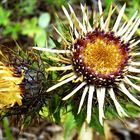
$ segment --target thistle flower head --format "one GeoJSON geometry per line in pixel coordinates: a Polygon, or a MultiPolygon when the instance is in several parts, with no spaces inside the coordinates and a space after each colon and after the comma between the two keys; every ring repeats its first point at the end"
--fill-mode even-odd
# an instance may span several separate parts
{"type": "Polygon", "coordinates": [[[3,62],[0,61],[0,109],[9,108],[14,106],[16,102],[19,106],[22,105],[22,99],[23,89],[20,84],[21,84],[24,78],[23,74],[19,75],[15,73],[15,71],[13,67],[6,66],[3,62]]]}
{"type": "Polygon", "coordinates": [[[60,82],[54,85],[47,90],[47,93],[69,82],[74,81],[80,84],[75,89],[63,98],[63,100],[66,100],[73,96],[76,93],[81,95],[79,92],[81,88],[83,91],[82,96],[80,101],[78,113],[80,112],[84,102],[86,96],[88,96],[87,105],[87,122],[90,123],[91,119],[92,112],[93,96],[98,101],[99,111],[99,120],[101,124],[103,124],[104,112],[104,102],[106,97],[107,99],[110,95],[110,100],[112,100],[120,117],[128,115],[126,113],[116,98],[118,92],[125,95],[136,104],[140,107],[140,101],[134,97],[133,93],[130,93],[130,87],[140,91],[140,86],[136,85],[132,80],[140,80],[138,76],[140,72],[139,65],[140,67],[140,62],[134,57],[140,55],[139,52],[134,51],[134,49],[140,41],[132,38],[140,23],[140,19],[138,16],[138,12],[136,11],[129,21],[122,24],[122,17],[123,17],[126,5],[122,7],[114,23],[113,27],[110,26],[111,17],[115,10],[111,4],[109,12],[106,19],[103,15],[102,5],[100,0],[98,0],[99,14],[99,18],[94,18],[94,24],[92,25],[90,24],[88,14],[88,10],[86,6],[81,5],[81,8],[83,16],[83,20],[84,21],[80,22],[75,13],[72,7],[69,4],[70,15],[64,6],[63,10],[68,20],[70,29],[69,32],[71,38],[70,42],[66,37],[55,28],[59,35],[61,36],[67,47],[63,50],[59,50],[43,48],[36,47],[35,49],[45,51],[56,53],[68,54],[66,58],[52,58],[67,65],[63,67],[52,67],[48,68],[48,71],[52,71],[56,70],[61,71],[71,71],[60,79],[60,82]]]}

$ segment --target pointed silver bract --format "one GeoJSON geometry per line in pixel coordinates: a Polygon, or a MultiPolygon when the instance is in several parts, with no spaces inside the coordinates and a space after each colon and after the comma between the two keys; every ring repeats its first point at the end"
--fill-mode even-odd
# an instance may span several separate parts
{"type": "Polygon", "coordinates": [[[69,22],[71,28],[73,29],[73,23],[71,18],[68,12],[64,6],[62,6],[62,8],[69,22]]]}
{"type": "Polygon", "coordinates": [[[47,52],[56,53],[71,53],[71,51],[67,50],[63,50],[51,49],[38,47],[31,47],[34,49],[47,52]]]}
{"type": "Polygon", "coordinates": [[[97,98],[99,106],[99,120],[102,125],[103,125],[103,118],[105,117],[104,114],[104,108],[103,110],[104,106],[105,92],[105,88],[104,87],[102,88],[97,88],[97,98]]]}
{"type": "Polygon", "coordinates": [[[103,15],[103,13],[101,0],[98,0],[98,4],[100,16],[101,16],[100,19],[100,25],[101,29],[104,29],[104,21],[102,13],[103,15]]]}
{"type": "Polygon", "coordinates": [[[125,86],[124,83],[121,83],[119,86],[121,91],[127,96],[128,96],[129,99],[133,101],[133,102],[139,106],[140,106],[140,101],[135,98],[129,91],[125,86]]]}
{"type": "Polygon", "coordinates": [[[117,111],[120,117],[127,116],[128,116],[125,112],[124,110],[121,106],[117,100],[115,96],[115,94],[113,90],[113,88],[110,88],[108,91],[110,95],[110,96],[114,103],[117,111]]]}
{"type": "Polygon", "coordinates": [[[122,37],[127,43],[131,38],[132,36],[134,34],[140,23],[139,22],[139,18],[138,16],[132,24],[127,31],[122,37]],[[131,34],[131,37],[130,36],[131,34]]]}
{"type": "Polygon", "coordinates": [[[67,65],[69,66],[57,67],[51,67],[46,70],[48,71],[59,71],[72,70],[73,68],[73,66],[71,65],[67,65]]]}
{"type": "Polygon", "coordinates": [[[112,30],[115,32],[116,32],[120,24],[120,22],[124,13],[126,5],[125,3],[124,5],[120,11],[114,26],[112,30]]]}
{"type": "Polygon", "coordinates": [[[132,23],[133,21],[136,17],[138,13],[138,12],[137,10],[128,22],[127,24],[122,31],[120,35],[123,35],[128,29],[132,23]]]}
{"type": "Polygon", "coordinates": [[[140,73],[140,69],[135,68],[131,66],[129,66],[128,69],[129,72],[136,73],[140,73]]]}
{"type": "Polygon", "coordinates": [[[129,47],[132,48],[139,44],[140,43],[140,39],[130,45],[129,47]]]}
{"type": "Polygon", "coordinates": [[[73,76],[72,76],[69,78],[65,80],[64,80],[57,84],[51,87],[46,91],[49,92],[67,83],[73,80],[78,76],[75,75],[73,76]]]}
{"type": "Polygon", "coordinates": [[[140,86],[136,85],[133,83],[125,76],[124,79],[125,82],[137,90],[140,91],[140,86]]]}
{"type": "Polygon", "coordinates": [[[68,99],[81,89],[81,88],[87,84],[86,82],[82,82],[79,86],[66,96],[61,100],[67,100],[68,99]]]}
{"type": "Polygon", "coordinates": [[[140,77],[133,76],[129,75],[126,76],[128,77],[136,80],[140,80],[140,77]]]}
{"type": "Polygon", "coordinates": [[[86,119],[89,124],[91,120],[92,109],[92,106],[93,94],[95,90],[95,87],[94,86],[90,86],[89,89],[88,99],[87,108],[87,118],[86,119]]]}
{"type": "Polygon", "coordinates": [[[86,86],[83,91],[83,92],[80,102],[78,111],[78,115],[80,112],[82,107],[86,96],[89,88],[90,87],[86,86]]]}
{"type": "Polygon", "coordinates": [[[140,66],[140,62],[133,62],[133,61],[129,64],[136,66],[140,66]]]}

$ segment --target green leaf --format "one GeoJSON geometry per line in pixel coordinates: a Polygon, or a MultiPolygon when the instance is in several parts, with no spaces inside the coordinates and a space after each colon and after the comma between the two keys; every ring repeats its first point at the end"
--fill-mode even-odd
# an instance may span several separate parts
{"type": "Polygon", "coordinates": [[[107,16],[109,11],[110,7],[114,0],[105,0],[105,4],[104,2],[105,5],[104,15],[105,14],[104,16],[107,16]]]}
{"type": "Polygon", "coordinates": [[[92,127],[98,132],[102,135],[104,135],[104,133],[103,126],[100,124],[99,119],[98,110],[99,112],[98,108],[94,108],[94,109],[91,121],[90,126],[92,127]]]}
{"type": "Polygon", "coordinates": [[[137,106],[133,104],[126,104],[127,113],[134,117],[138,116],[139,112],[140,112],[140,108],[137,106]]]}
{"type": "MultiPolygon", "coordinates": [[[[126,12],[127,12],[129,17],[131,17],[134,13],[135,11],[139,9],[139,1],[137,0],[132,0],[130,1],[129,2],[129,6],[126,7],[126,12]]],[[[140,16],[140,13],[139,14],[140,16]]]]}
{"type": "Polygon", "coordinates": [[[49,112],[54,118],[57,123],[60,121],[60,111],[59,107],[61,100],[60,98],[56,93],[51,99],[49,103],[49,112]]]}
{"type": "Polygon", "coordinates": [[[15,39],[19,38],[18,37],[18,32],[22,31],[21,30],[21,24],[19,23],[17,23],[12,25],[6,26],[6,27],[3,32],[4,35],[8,35],[9,34],[15,39]]]}
{"type": "Polygon", "coordinates": [[[77,126],[78,131],[80,131],[83,124],[85,121],[86,115],[85,111],[87,110],[84,110],[82,111],[78,114],[77,115],[77,110],[75,115],[74,113],[75,117],[75,118],[77,126]]]}
{"type": "Polygon", "coordinates": [[[67,140],[68,140],[68,139],[70,136],[72,132],[72,130],[76,127],[76,123],[73,115],[70,111],[70,113],[67,113],[66,116],[64,123],[64,139],[67,140]]]}
{"type": "Polygon", "coordinates": [[[18,9],[17,10],[19,11],[19,15],[23,16],[24,15],[28,15],[32,13],[33,13],[33,11],[37,5],[37,0],[24,0],[24,1],[17,3],[16,6],[18,9]]]}
{"type": "Polygon", "coordinates": [[[4,9],[2,9],[4,8],[0,6],[0,25],[7,26],[10,22],[9,15],[10,17],[11,12],[4,9]]]}
{"type": "Polygon", "coordinates": [[[115,105],[109,105],[111,106],[107,106],[105,110],[106,110],[105,113],[106,118],[109,119],[117,118],[118,116],[118,114],[114,106],[115,105]]]}
{"type": "Polygon", "coordinates": [[[54,71],[52,71],[52,75],[50,76],[52,76],[52,80],[54,80],[54,81],[58,79],[58,72],[54,71]]]}
{"type": "MultiPolygon", "coordinates": [[[[47,0],[48,4],[54,7],[62,8],[60,7],[63,5],[67,5],[67,0],[59,0],[55,1],[51,0],[47,0]]],[[[70,0],[69,2],[71,2],[70,0]]]]}
{"type": "MultiPolygon", "coordinates": [[[[55,39],[52,37],[50,37],[50,39],[53,43],[55,46],[55,47],[60,48],[61,47],[61,43],[60,43],[55,39]]],[[[54,45],[51,45],[51,42],[50,45],[52,46],[54,45]]],[[[51,47],[49,48],[54,48],[52,47],[51,47]]]]}
{"type": "Polygon", "coordinates": [[[108,9],[110,7],[111,3],[113,3],[114,0],[106,0],[105,3],[108,9]]]}
{"type": "Polygon", "coordinates": [[[49,113],[48,108],[49,107],[43,106],[41,110],[40,109],[39,114],[43,116],[44,117],[48,117],[49,113]]]}
{"type": "Polygon", "coordinates": [[[23,35],[27,35],[31,37],[33,37],[37,34],[41,32],[42,32],[42,28],[37,25],[38,21],[39,20],[35,17],[30,20],[25,19],[22,24],[23,28],[22,29],[22,33],[23,35]]]}
{"type": "Polygon", "coordinates": [[[41,30],[40,28],[40,32],[38,32],[35,36],[35,43],[40,47],[45,47],[47,43],[47,37],[46,33],[43,29],[41,30]]]}
{"type": "Polygon", "coordinates": [[[49,13],[42,13],[39,18],[38,23],[40,27],[45,28],[49,25],[51,18],[49,13]]]}
{"type": "Polygon", "coordinates": [[[4,117],[2,121],[3,121],[3,126],[5,130],[7,140],[13,140],[13,138],[10,131],[9,124],[7,117],[4,117]]]}

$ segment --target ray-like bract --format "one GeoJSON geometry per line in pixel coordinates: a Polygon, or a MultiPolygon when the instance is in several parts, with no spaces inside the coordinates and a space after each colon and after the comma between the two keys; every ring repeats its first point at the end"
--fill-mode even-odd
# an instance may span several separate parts
{"type": "Polygon", "coordinates": [[[95,87],[93,86],[89,86],[88,100],[87,107],[87,118],[86,119],[88,123],[91,121],[92,105],[93,96],[95,89],[95,87]]]}
{"type": "Polygon", "coordinates": [[[86,33],[86,28],[84,28],[84,27],[81,22],[80,22],[76,16],[74,11],[70,4],[69,3],[69,7],[72,15],[72,19],[74,23],[74,24],[79,32],[81,34],[86,33]]]}
{"type": "Polygon", "coordinates": [[[139,24],[139,18],[138,16],[135,20],[126,32],[122,37],[126,42],[130,40],[131,36],[130,38],[130,34],[132,36],[134,33],[139,24]]]}
{"type": "Polygon", "coordinates": [[[71,61],[69,60],[64,59],[56,57],[57,56],[48,56],[48,58],[54,61],[61,62],[65,64],[71,64],[71,61]]]}
{"type": "Polygon", "coordinates": [[[117,100],[115,96],[115,94],[113,90],[113,88],[110,88],[108,91],[110,95],[110,96],[112,99],[115,105],[117,111],[120,117],[127,116],[128,116],[125,112],[123,108],[121,106],[117,100]]]}
{"type": "Polygon", "coordinates": [[[77,77],[75,74],[74,76],[70,76],[72,77],[65,79],[67,80],[64,80],[57,84],[51,87],[46,91],[49,92],[67,83],[68,82],[72,81],[73,80],[77,77]]]}
{"type": "Polygon", "coordinates": [[[128,69],[129,72],[138,73],[140,73],[140,69],[135,68],[131,66],[129,66],[128,69]]]}
{"type": "Polygon", "coordinates": [[[78,113],[79,114],[83,105],[84,101],[88,91],[88,86],[86,86],[83,91],[83,92],[80,102],[79,106],[78,113]]]}
{"type": "Polygon", "coordinates": [[[70,93],[61,100],[67,100],[68,99],[81,89],[82,87],[86,85],[86,82],[82,82],[81,84],[70,93]]]}
{"type": "Polygon", "coordinates": [[[44,51],[54,53],[71,53],[71,51],[67,50],[61,50],[53,49],[43,48],[37,47],[33,47],[33,49],[40,50],[40,51],[44,51]]]}
{"type": "Polygon", "coordinates": [[[126,32],[132,23],[133,21],[136,17],[138,13],[138,12],[137,10],[128,22],[127,24],[123,29],[120,35],[123,35],[125,32],[126,34],[126,32]]]}
{"type": "Polygon", "coordinates": [[[122,26],[120,28],[116,33],[117,36],[120,36],[122,34],[122,30],[123,30],[126,24],[126,22],[124,22],[122,26]]]}
{"type": "Polygon", "coordinates": [[[89,30],[90,32],[92,29],[91,25],[90,25],[88,17],[86,13],[87,7],[82,5],[81,3],[81,8],[83,16],[83,25],[86,30],[86,34],[89,30]]]}
{"type": "Polygon", "coordinates": [[[133,56],[139,56],[140,54],[140,52],[131,52],[130,55],[133,56]]]}
{"type": "Polygon", "coordinates": [[[124,5],[120,11],[114,26],[112,30],[115,32],[116,32],[120,24],[120,22],[124,13],[126,5],[124,3],[124,5]]]}
{"type": "Polygon", "coordinates": [[[133,102],[139,106],[140,106],[140,101],[135,98],[128,90],[125,86],[124,83],[121,83],[119,86],[122,92],[129,97],[129,99],[133,101],[133,102]]]}
{"type": "Polygon", "coordinates": [[[98,0],[99,12],[101,17],[100,18],[100,25],[101,29],[104,29],[104,24],[103,13],[101,0],[98,0]]]}
{"type": "Polygon", "coordinates": [[[70,16],[68,12],[64,6],[62,6],[62,8],[69,22],[71,28],[73,29],[73,23],[70,16]]]}
{"type": "Polygon", "coordinates": [[[126,41],[129,41],[136,31],[137,30],[140,23],[140,16],[137,21],[137,22],[133,28],[133,29],[130,33],[126,38],[126,41]]]}
{"type": "Polygon", "coordinates": [[[133,76],[131,75],[127,75],[127,77],[137,80],[140,80],[140,77],[133,76]]]}
{"type": "Polygon", "coordinates": [[[137,90],[140,91],[140,86],[136,85],[133,83],[125,76],[124,81],[125,79],[125,82],[137,90]]]}
{"type": "Polygon", "coordinates": [[[46,70],[48,71],[60,71],[69,70],[73,69],[72,65],[67,65],[69,66],[57,67],[51,67],[46,70]]]}
{"type": "Polygon", "coordinates": [[[101,124],[103,124],[104,112],[104,108],[103,110],[104,105],[105,95],[105,88],[103,87],[101,88],[97,88],[97,98],[99,106],[99,120],[101,124]]]}
{"type": "Polygon", "coordinates": [[[108,31],[109,29],[109,28],[111,17],[115,9],[113,11],[112,6],[111,4],[109,11],[108,16],[105,22],[105,30],[108,31]]]}
{"type": "Polygon", "coordinates": [[[62,39],[66,44],[67,45],[69,45],[69,43],[66,39],[62,33],[60,33],[60,31],[54,26],[53,26],[56,32],[60,35],[62,39]]]}
{"type": "Polygon", "coordinates": [[[132,48],[139,44],[140,43],[140,39],[130,45],[129,47],[132,48]]]}
{"type": "Polygon", "coordinates": [[[58,80],[61,81],[62,81],[76,74],[73,73],[75,72],[70,72],[72,73],[69,73],[63,76],[58,80]]]}
{"type": "Polygon", "coordinates": [[[133,62],[133,60],[130,64],[130,65],[139,66],[140,66],[140,62],[133,62]]]}

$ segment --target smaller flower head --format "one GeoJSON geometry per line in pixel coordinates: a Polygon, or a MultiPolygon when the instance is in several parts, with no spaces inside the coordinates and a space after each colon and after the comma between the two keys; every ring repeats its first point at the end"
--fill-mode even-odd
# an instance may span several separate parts
{"type": "Polygon", "coordinates": [[[22,74],[21,76],[15,73],[14,68],[6,66],[5,66],[3,62],[0,62],[0,109],[7,108],[11,107],[15,105],[15,103],[18,103],[18,105],[22,105],[22,97],[23,89],[20,84],[22,83],[24,77],[22,74]]]}

